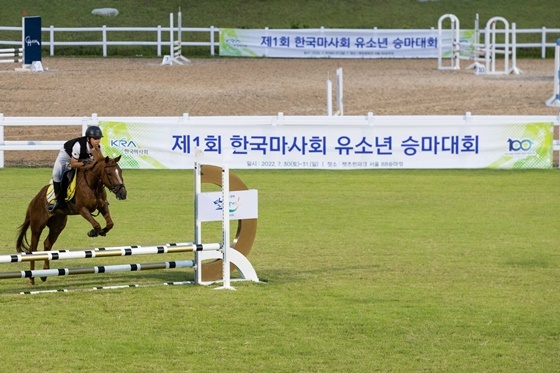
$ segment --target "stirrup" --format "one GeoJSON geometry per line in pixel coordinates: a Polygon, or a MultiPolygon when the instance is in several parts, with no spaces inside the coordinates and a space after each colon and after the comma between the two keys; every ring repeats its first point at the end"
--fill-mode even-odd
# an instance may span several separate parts
{"type": "Polygon", "coordinates": [[[52,205],[48,205],[47,208],[50,213],[54,213],[55,211],[59,209],[63,209],[64,207],[64,203],[57,200],[56,200],[54,204],[52,205]]]}

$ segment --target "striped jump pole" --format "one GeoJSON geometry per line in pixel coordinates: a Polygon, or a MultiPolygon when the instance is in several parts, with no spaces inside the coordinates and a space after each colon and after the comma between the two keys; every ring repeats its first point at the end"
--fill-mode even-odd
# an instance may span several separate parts
{"type": "Polygon", "coordinates": [[[40,270],[15,271],[11,272],[4,272],[0,273],[0,279],[26,278],[39,277],[48,277],[76,275],[110,273],[125,272],[130,272],[148,270],[168,269],[179,268],[190,268],[194,267],[194,260],[183,260],[181,261],[174,261],[154,263],[131,264],[117,265],[98,266],[74,268],[67,268],[40,270]]]}
{"type": "Polygon", "coordinates": [[[187,243],[170,243],[162,245],[152,246],[133,246],[102,248],[97,248],[89,250],[77,251],[64,250],[48,252],[48,251],[0,255],[0,263],[7,263],[26,262],[44,260],[53,260],[76,259],[123,256],[160,254],[175,253],[191,252],[213,250],[221,250],[221,243],[199,244],[189,242],[187,243]]]}
{"type": "Polygon", "coordinates": [[[19,48],[6,48],[4,49],[0,49],[0,63],[14,63],[23,62],[23,49],[19,48]]]}
{"type": "Polygon", "coordinates": [[[555,56],[554,79],[554,94],[550,99],[546,101],[546,105],[550,107],[560,107],[560,38],[556,40],[555,52],[555,56]]]}

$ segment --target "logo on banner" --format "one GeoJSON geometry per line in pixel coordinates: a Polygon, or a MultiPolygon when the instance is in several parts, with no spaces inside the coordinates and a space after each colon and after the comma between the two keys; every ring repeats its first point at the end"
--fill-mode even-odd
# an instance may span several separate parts
{"type": "Polygon", "coordinates": [[[507,139],[508,147],[508,155],[514,155],[518,156],[523,155],[523,156],[528,155],[535,154],[535,151],[532,150],[534,144],[532,140],[528,139],[507,139]]]}
{"type": "Polygon", "coordinates": [[[129,139],[122,137],[124,138],[118,139],[111,139],[110,141],[110,145],[111,147],[120,148],[137,148],[137,146],[133,140],[127,140],[129,139]]]}
{"type": "MultiPolygon", "coordinates": [[[[239,209],[240,205],[240,196],[239,198],[238,196],[237,201],[233,200],[230,199],[229,206],[229,212],[230,214],[234,213],[239,209]]],[[[222,211],[223,209],[223,202],[222,198],[219,198],[213,201],[213,202],[216,207],[216,211],[222,211]]],[[[232,196],[230,197],[234,197],[236,196],[232,196]]]]}
{"type": "Polygon", "coordinates": [[[145,156],[149,155],[148,149],[143,149],[138,147],[134,141],[129,139],[125,137],[118,139],[111,139],[109,140],[111,148],[115,148],[120,149],[123,155],[128,155],[132,156],[141,155],[145,156]]]}
{"type": "Polygon", "coordinates": [[[225,41],[226,43],[235,47],[246,47],[246,45],[243,45],[239,39],[235,38],[227,38],[225,41]]]}
{"type": "Polygon", "coordinates": [[[35,39],[31,39],[31,37],[30,36],[26,36],[25,39],[26,46],[30,47],[31,46],[34,44],[38,45],[39,46],[41,45],[40,41],[35,39]]]}
{"type": "Polygon", "coordinates": [[[520,156],[534,155],[537,153],[533,149],[533,144],[534,146],[533,140],[527,139],[507,139],[508,147],[508,151],[505,155],[515,156],[519,157],[520,156]]]}

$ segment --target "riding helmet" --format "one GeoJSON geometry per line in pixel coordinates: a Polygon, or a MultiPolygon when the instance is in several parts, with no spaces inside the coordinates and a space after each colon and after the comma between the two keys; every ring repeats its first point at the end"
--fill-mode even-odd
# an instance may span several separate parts
{"type": "Polygon", "coordinates": [[[99,139],[103,137],[103,135],[101,129],[97,126],[89,126],[86,131],[85,136],[90,138],[99,139]]]}

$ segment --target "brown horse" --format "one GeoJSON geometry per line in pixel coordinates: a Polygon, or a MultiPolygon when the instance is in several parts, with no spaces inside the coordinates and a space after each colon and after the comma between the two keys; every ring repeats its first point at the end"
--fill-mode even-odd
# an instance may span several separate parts
{"type": "MultiPolygon", "coordinates": [[[[47,208],[47,193],[48,185],[44,186],[29,204],[23,224],[19,227],[16,248],[18,252],[33,252],[37,250],[41,234],[45,227],[49,227],[49,233],[44,242],[44,251],[50,251],[66,225],[68,215],[80,215],[92,224],[93,229],[87,233],[89,237],[104,236],[113,228],[114,224],[110,215],[105,187],[115,194],[118,200],[126,200],[127,193],[122,176],[122,171],[118,163],[120,156],[115,158],[103,157],[99,151],[93,163],[77,170],[77,175],[75,195],[73,199],[67,202],[66,206],[51,213],[47,208]],[[97,210],[105,219],[107,226],[103,229],[91,214],[97,210]],[[27,229],[31,229],[31,243],[27,242],[27,229]]],[[[45,260],[43,268],[50,269],[49,261],[45,260]]],[[[34,270],[35,262],[30,260],[30,270],[34,270]]],[[[29,283],[34,286],[34,278],[30,278],[29,283]]],[[[40,279],[46,282],[46,276],[40,279]]]]}

